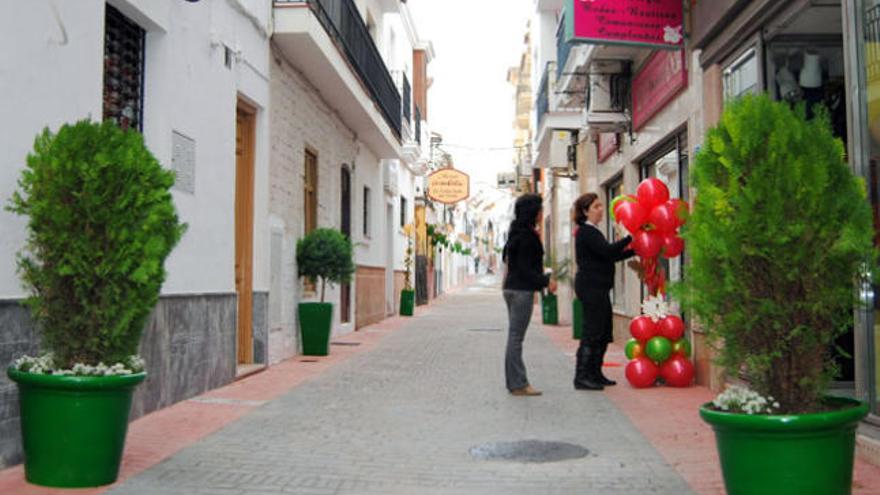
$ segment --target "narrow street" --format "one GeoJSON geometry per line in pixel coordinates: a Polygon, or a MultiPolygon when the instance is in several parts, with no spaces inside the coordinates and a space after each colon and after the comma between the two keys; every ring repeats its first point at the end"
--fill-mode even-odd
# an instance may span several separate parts
{"type": "Polygon", "coordinates": [[[571,360],[553,344],[535,320],[525,343],[525,356],[532,383],[545,392],[538,398],[512,397],[504,388],[503,367],[506,315],[500,292],[485,282],[450,295],[383,339],[374,351],[357,355],[248,414],[236,422],[110,490],[111,494],[258,494],[281,493],[318,494],[520,494],[551,493],[680,494],[691,493],[683,479],[671,469],[604,394],[577,392],[571,388],[571,360]],[[468,451],[481,444],[523,440],[561,441],[587,448],[587,457],[555,462],[515,462],[474,459],[468,451]]]}

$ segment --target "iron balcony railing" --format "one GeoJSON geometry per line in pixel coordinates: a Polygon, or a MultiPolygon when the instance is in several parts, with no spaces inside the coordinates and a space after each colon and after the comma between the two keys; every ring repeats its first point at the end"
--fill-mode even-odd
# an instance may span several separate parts
{"type": "Polygon", "coordinates": [[[401,96],[364,22],[352,0],[275,0],[276,4],[293,3],[306,3],[310,8],[329,35],[340,45],[349,61],[379,107],[385,119],[399,139],[401,132],[401,96]]]}
{"type": "Polygon", "coordinates": [[[554,69],[554,62],[551,61],[547,63],[543,72],[535,104],[536,118],[536,126],[539,127],[544,115],[549,111],[549,98],[550,88],[553,83],[551,80],[551,73],[554,69]]]}
{"type": "Polygon", "coordinates": [[[407,123],[411,122],[411,89],[410,84],[407,77],[404,72],[402,75],[402,102],[403,118],[407,123]]]}
{"type": "Polygon", "coordinates": [[[572,47],[572,43],[565,41],[565,19],[563,15],[559,22],[556,35],[557,45],[557,66],[556,70],[557,74],[557,78],[561,77],[563,71],[569,57],[572,47]]]}

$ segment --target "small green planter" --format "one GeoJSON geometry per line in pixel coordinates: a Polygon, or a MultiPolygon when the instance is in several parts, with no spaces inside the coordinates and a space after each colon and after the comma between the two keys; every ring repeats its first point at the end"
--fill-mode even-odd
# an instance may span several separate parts
{"type": "Polygon", "coordinates": [[[580,340],[582,336],[583,326],[583,307],[579,299],[575,298],[572,302],[572,338],[575,340],[580,340]]]}
{"type": "Polygon", "coordinates": [[[548,294],[542,294],[542,319],[544,324],[554,325],[558,324],[558,303],[556,294],[546,293],[548,294]]]}
{"type": "Polygon", "coordinates": [[[25,473],[26,481],[43,486],[74,488],[99,486],[113,483],[117,478],[126,435],[133,391],[135,387],[145,379],[146,373],[108,377],[58,376],[21,372],[10,367],[6,371],[9,378],[18,384],[25,473]]]}
{"type": "Polygon", "coordinates": [[[303,355],[324,356],[328,355],[329,349],[329,343],[332,325],[333,305],[330,303],[300,303],[298,309],[303,355]]]}
{"type": "Polygon", "coordinates": [[[405,289],[401,291],[400,300],[400,305],[399,312],[401,316],[412,316],[414,311],[415,297],[415,290],[407,290],[405,289]]]}
{"type": "Polygon", "coordinates": [[[710,410],[711,402],[700,407],[700,416],[714,428],[723,475],[728,495],[845,495],[851,493],[856,426],[868,411],[868,404],[850,399],[830,397],[826,403],[840,408],[830,412],[796,415],[751,415],[710,410]]]}

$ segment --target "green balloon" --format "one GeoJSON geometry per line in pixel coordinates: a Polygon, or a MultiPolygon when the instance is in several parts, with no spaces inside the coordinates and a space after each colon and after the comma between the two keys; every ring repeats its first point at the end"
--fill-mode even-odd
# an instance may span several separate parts
{"type": "Polygon", "coordinates": [[[691,354],[692,348],[690,342],[686,338],[682,338],[673,343],[672,348],[672,352],[675,354],[679,354],[685,358],[689,358],[691,354]]]}
{"type": "Polygon", "coordinates": [[[638,356],[636,356],[637,346],[641,346],[638,340],[634,338],[630,338],[627,342],[625,346],[625,354],[627,359],[631,360],[638,356]]]}
{"type": "Polygon", "coordinates": [[[663,362],[671,356],[672,352],[672,343],[668,338],[660,336],[655,336],[648,340],[645,347],[645,353],[651,360],[658,364],[663,362]]]}

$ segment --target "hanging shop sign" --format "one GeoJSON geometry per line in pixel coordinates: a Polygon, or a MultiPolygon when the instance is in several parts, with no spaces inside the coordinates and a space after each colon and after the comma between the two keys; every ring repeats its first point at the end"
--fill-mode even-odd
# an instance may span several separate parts
{"type": "Polygon", "coordinates": [[[633,125],[634,130],[638,130],[682,91],[688,86],[687,71],[684,50],[679,51],[661,51],[654,54],[634,78],[632,83],[633,125]]]}
{"type": "Polygon", "coordinates": [[[677,49],[683,47],[683,0],[566,0],[564,6],[566,41],[577,41],[595,44],[622,44],[677,49]]]}
{"type": "Polygon", "coordinates": [[[469,197],[469,176],[463,172],[452,168],[445,168],[436,171],[428,176],[428,187],[427,194],[429,198],[435,201],[446,204],[453,204],[466,199],[469,197]]]}

